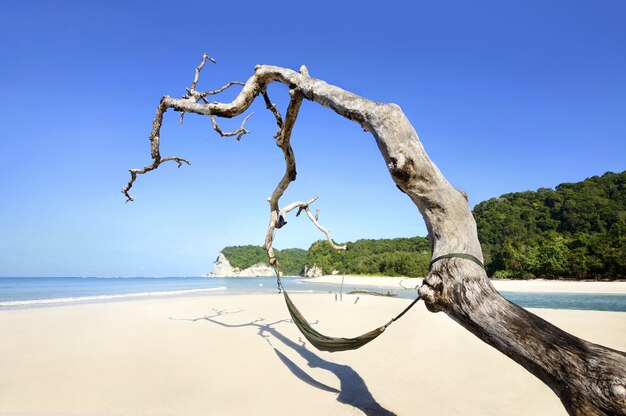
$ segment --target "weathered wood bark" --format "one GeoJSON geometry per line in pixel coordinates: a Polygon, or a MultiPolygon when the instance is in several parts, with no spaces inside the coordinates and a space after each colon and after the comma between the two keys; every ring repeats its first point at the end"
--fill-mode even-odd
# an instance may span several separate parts
{"type": "MultiPolygon", "coordinates": [[[[482,340],[513,359],[555,391],[570,415],[626,415],[626,354],[579,339],[504,299],[494,288],[482,268],[465,259],[454,258],[437,261],[418,291],[431,312],[442,311],[482,340]]],[[[164,113],[169,107],[177,111],[230,118],[244,112],[259,94],[265,94],[268,83],[279,82],[288,85],[297,97],[316,102],[359,124],[374,136],[389,172],[396,184],[414,203],[424,218],[429,234],[433,258],[450,253],[468,253],[482,260],[482,251],[478,240],[476,226],[465,193],[454,189],[427,155],[416,133],[399,106],[371,101],[310,76],[304,66],[300,72],[273,66],[257,66],[253,75],[245,84],[239,95],[230,103],[200,103],[192,95],[177,99],[164,96],[158,107],[151,135],[153,164],[142,169],[149,172],[163,160],[187,161],[179,158],[161,158],[159,152],[159,133],[164,113]]],[[[123,192],[130,198],[128,193],[139,170],[131,170],[131,180],[123,192]]],[[[278,205],[272,207],[278,221],[278,205]]],[[[292,99],[293,106],[299,107],[299,102],[292,99]]],[[[276,116],[280,127],[282,121],[276,116]]]]}

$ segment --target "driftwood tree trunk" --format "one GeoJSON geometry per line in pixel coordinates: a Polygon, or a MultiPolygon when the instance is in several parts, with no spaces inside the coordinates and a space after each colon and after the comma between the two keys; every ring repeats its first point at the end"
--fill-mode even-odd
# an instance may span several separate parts
{"type": "MultiPolygon", "coordinates": [[[[279,228],[284,221],[278,207],[278,199],[296,175],[295,162],[288,141],[302,99],[313,101],[331,109],[339,115],[358,123],[375,138],[390,174],[397,185],[414,203],[424,218],[429,234],[433,258],[450,253],[466,253],[483,260],[476,227],[465,193],[452,187],[426,153],[416,133],[399,106],[369,100],[310,76],[304,66],[299,72],[275,66],[257,66],[237,97],[231,103],[210,103],[204,98],[209,94],[195,91],[198,74],[206,59],[206,54],[187,95],[179,99],[163,97],[158,107],[150,138],[152,146],[152,164],[141,169],[131,169],[131,179],[123,193],[132,201],[129,191],[137,175],[155,169],[163,162],[171,160],[188,163],[185,159],[174,157],[162,158],[159,153],[159,133],[165,111],[171,108],[177,111],[211,116],[216,132],[225,135],[217,126],[214,117],[230,118],[242,114],[260,94],[276,117],[279,130],[277,143],[285,153],[288,171],[270,200],[271,210],[270,229],[279,228]],[[289,85],[292,100],[284,122],[267,95],[266,88],[272,81],[289,85]]],[[[520,364],[552,389],[570,415],[626,415],[626,354],[578,338],[504,299],[493,287],[483,269],[473,262],[458,258],[437,261],[418,290],[429,311],[436,312],[442,311],[479,338],[520,364]]],[[[248,132],[243,125],[230,135],[240,135],[248,132]]],[[[301,203],[300,208],[308,208],[308,203],[301,203]]]]}

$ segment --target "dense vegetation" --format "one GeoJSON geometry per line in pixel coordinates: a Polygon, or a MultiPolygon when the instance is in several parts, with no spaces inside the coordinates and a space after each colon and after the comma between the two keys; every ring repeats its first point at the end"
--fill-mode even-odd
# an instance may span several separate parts
{"type": "MultiPolygon", "coordinates": [[[[353,243],[349,241],[347,251],[336,251],[331,248],[326,241],[320,240],[312,244],[308,251],[297,249],[274,250],[281,265],[281,271],[286,275],[299,275],[306,264],[309,268],[315,265],[322,269],[325,274],[330,274],[335,270],[345,274],[383,275],[390,276],[424,276],[427,272],[430,259],[430,249],[427,239],[423,237],[370,240],[359,240],[353,243]]],[[[246,245],[226,247],[221,251],[233,267],[245,268],[258,263],[268,263],[265,251],[259,246],[246,245]]]]}
{"type": "Polygon", "coordinates": [[[395,276],[409,276],[414,277],[423,276],[427,273],[430,259],[430,247],[427,239],[423,237],[384,239],[374,240],[370,239],[347,243],[348,250],[344,251],[335,251],[323,240],[315,242],[309,249],[306,256],[306,264],[310,267],[315,265],[321,268],[325,274],[330,274],[335,270],[343,274],[357,274],[395,276]]]}
{"type": "MultiPolygon", "coordinates": [[[[477,204],[474,210],[488,273],[495,277],[534,278],[594,278],[613,279],[626,277],[626,171],[621,173],[606,173],[600,177],[596,176],[577,183],[563,183],[554,189],[542,188],[536,191],[511,193],[477,204]]],[[[374,240],[360,240],[347,244],[349,250],[338,253],[322,240],[313,243],[308,250],[296,249],[275,250],[284,275],[299,275],[305,264],[309,267],[319,266],[326,275],[336,271],[343,274],[402,276],[424,276],[428,270],[430,251],[427,239],[422,237],[374,240]]],[[[267,263],[266,253],[260,246],[227,247],[222,251],[234,267],[244,268],[259,263],[267,263]]]]}
{"type": "MultiPolygon", "coordinates": [[[[229,246],[224,248],[222,252],[229,261],[232,266],[244,269],[256,264],[261,263],[268,264],[268,259],[267,254],[263,248],[259,246],[249,245],[243,246],[229,246]]],[[[281,270],[283,274],[292,276],[299,275],[305,263],[305,259],[307,251],[303,249],[292,248],[282,250],[274,249],[275,255],[281,265],[281,270]]]]}
{"type": "Polygon", "coordinates": [[[608,173],[590,178],[578,183],[564,183],[553,189],[542,188],[535,192],[522,192],[506,194],[476,205],[474,212],[488,271],[496,277],[597,278],[617,278],[626,276],[626,171],[621,173],[608,173]]]}

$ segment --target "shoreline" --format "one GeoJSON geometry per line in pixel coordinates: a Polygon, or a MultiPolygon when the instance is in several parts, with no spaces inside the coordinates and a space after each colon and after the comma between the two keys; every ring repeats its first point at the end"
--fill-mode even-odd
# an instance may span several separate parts
{"type": "MultiPolygon", "coordinates": [[[[220,281],[220,286],[179,289],[162,289],[134,292],[108,293],[78,296],[46,297],[31,299],[19,299],[0,300],[0,312],[15,309],[41,308],[85,304],[117,302],[126,300],[172,298],[194,296],[207,296],[222,295],[229,296],[245,294],[265,294],[276,293],[272,277],[272,284],[260,283],[247,287],[225,281],[237,282],[241,278],[230,278],[220,281]]],[[[493,286],[507,297],[506,292],[516,297],[515,293],[524,294],[605,295],[626,296],[626,281],[572,281],[536,279],[530,280],[492,280],[493,286]]],[[[348,275],[328,275],[315,278],[289,277],[292,282],[301,283],[306,285],[289,287],[289,293],[308,292],[326,293],[330,290],[338,291],[343,279],[344,293],[362,288],[371,290],[408,293],[421,285],[424,278],[387,277],[348,275]]],[[[249,282],[254,282],[255,278],[249,278],[249,282]]],[[[401,294],[402,299],[408,297],[401,294]]]]}
{"type": "MultiPolygon", "coordinates": [[[[191,415],[314,415],[341,416],[369,414],[415,414],[415,389],[430,400],[419,402],[420,414],[479,416],[488,413],[516,416],[531,414],[567,415],[553,392],[517,364],[478,339],[443,314],[429,313],[421,302],[375,341],[358,350],[340,353],[321,352],[309,346],[292,323],[281,295],[241,294],[229,296],[194,295],[160,298],[127,299],[108,303],[76,304],[61,308],[22,309],[2,311],[0,325],[0,386],[0,414],[191,415]]],[[[407,299],[364,296],[344,295],[342,303],[327,293],[297,294],[291,296],[304,316],[322,333],[335,336],[356,336],[385,322],[408,304],[407,299]]],[[[626,349],[626,312],[608,312],[531,309],[536,314],[578,337],[622,351],[626,349]]]]}
{"type": "MultiPolygon", "coordinates": [[[[490,279],[491,282],[498,291],[507,292],[550,293],[574,293],[605,294],[626,294],[626,281],[572,281],[537,279],[525,280],[508,280],[490,279]]],[[[340,285],[343,277],[344,281],[344,285],[351,285],[362,286],[367,285],[388,288],[397,288],[403,286],[406,288],[412,288],[421,285],[423,278],[383,277],[378,277],[347,275],[326,275],[321,277],[311,278],[302,278],[303,281],[314,283],[330,283],[340,285]]]]}
{"type": "MultiPolygon", "coordinates": [[[[70,305],[118,302],[126,300],[171,298],[193,296],[228,296],[244,294],[268,294],[277,292],[272,278],[257,285],[254,278],[247,279],[250,284],[241,286],[237,282],[241,278],[224,278],[214,287],[200,287],[185,289],[174,289],[170,287],[134,292],[126,292],[124,287],[119,287],[120,293],[97,293],[86,295],[69,294],[62,297],[49,296],[32,299],[12,299],[0,300],[0,312],[17,309],[60,307],[70,305]]],[[[316,278],[289,277],[291,282],[287,288],[290,293],[307,292],[327,293],[332,290],[338,292],[343,279],[344,294],[354,290],[362,289],[394,293],[401,292],[399,297],[406,298],[410,291],[414,296],[414,289],[422,284],[423,278],[384,277],[345,275],[328,275],[316,278]]],[[[591,281],[566,281],[533,279],[535,280],[490,280],[495,288],[507,297],[512,296],[524,303],[519,297],[524,294],[569,295],[591,295],[626,296],[626,281],[595,282],[591,281]]],[[[600,305],[588,308],[596,310],[611,310],[624,311],[623,307],[615,308],[600,305]]],[[[545,307],[541,302],[530,302],[531,307],[545,307]]],[[[612,302],[626,302],[620,298],[612,302]]]]}

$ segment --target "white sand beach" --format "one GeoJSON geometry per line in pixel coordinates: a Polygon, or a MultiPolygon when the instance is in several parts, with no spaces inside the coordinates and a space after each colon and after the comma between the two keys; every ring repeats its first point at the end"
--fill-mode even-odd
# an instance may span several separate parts
{"type": "MultiPolygon", "coordinates": [[[[130,300],[93,304],[0,311],[0,415],[321,415],[566,415],[556,396],[528,372],[460,327],[445,315],[429,313],[420,303],[376,340],[357,351],[334,353],[319,352],[305,342],[289,318],[281,295],[272,294],[247,295],[211,295],[130,300]]],[[[353,295],[345,295],[340,303],[331,294],[292,294],[293,300],[318,330],[329,335],[355,336],[382,324],[405,307],[410,300],[361,295],[357,304],[353,295]]],[[[578,336],[622,351],[626,350],[626,313],[585,311],[533,310],[533,312],[578,336]]]]}

